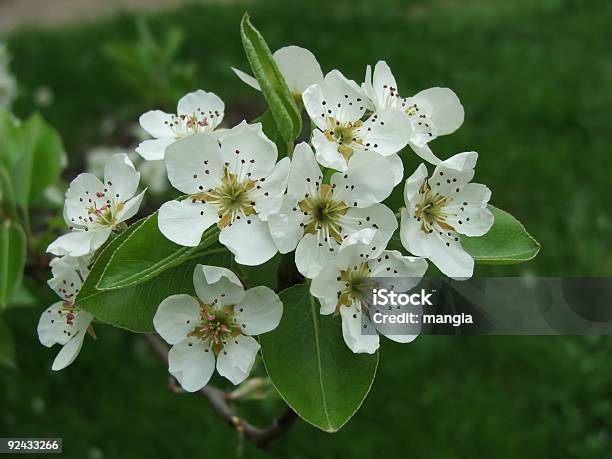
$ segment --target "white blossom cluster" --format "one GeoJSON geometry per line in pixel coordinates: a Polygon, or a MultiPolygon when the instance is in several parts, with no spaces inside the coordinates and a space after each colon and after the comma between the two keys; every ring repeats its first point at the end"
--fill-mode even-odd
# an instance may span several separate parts
{"type": "MultiPolygon", "coordinates": [[[[366,68],[364,81],[359,84],[335,69],[324,75],[314,55],[306,49],[292,46],[278,50],[273,56],[289,88],[308,114],[314,128],[307,142],[297,143],[290,155],[279,160],[278,146],[265,135],[261,124],[243,122],[233,127],[222,128],[225,105],[216,94],[199,90],[182,97],[173,115],[155,109],[140,116],[140,124],[153,138],[143,141],[135,150],[146,160],[164,160],[169,181],[182,197],[162,204],[158,214],[159,229],[169,240],[184,246],[198,246],[206,229],[217,226],[220,241],[241,265],[261,265],[278,253],[293,253],[297,269],[309,282],[311,294],[319,300],[322,314],[340,315],[345,343],[355,353],[374,353],[379,347],[378,335],[363,332],[363,327],[372,326],[363,305],[363,286],[368,278],[377,276],[420,279],[428,268],[428,259],[445,275],[458,279],[472,277],[475,260],[462,248],[460,236],[483,236],[493,225],[493,216],[487,207],[491,192],[485,185],[471,183],[478,153],[463,152],[442,161],[432,151],[428,142],[456,130],[463,122],[464,110],[454,92],[446,88],[430,88],[408,96],[402,95],[388,65],[383,60],[366,68]],[[407,147],[435,168],[431,174],[424,162],[405,180],[402,159],[407,147]],[[405,208],[392,210],[383,203],[397,185],[404,188],[405,208]],[[386,248],[397,229],[403,246],[410,255],[386,248]]],[[[260,346],[253,336],[275,329],[284,309],[276,293],[264,286],[245,290],[237,276],[225,268],[197,265],[193,278],[196,296],[174,295],[161,302],[154,320],[155,329],[171,345],[169,370],[188,392],[198,390],[207,383],[215,369],[236,385],[248,376],[260,346]]],[[[126,156],[114,156],[107,167],[104,184],[88,173],[78,176],[67,191],[65,216],[72,231],[50,245],[50,253],[73,257],[86,256],[100,247],[121,223],[135,214],[143,194],[135,196],[139,178],[126,156]]],[[[240,79],[256,89],[260,87],[254,78],[234,68],[240,79]]],[[[388,336],[399,343],[413,340],[414,336],[388,336]]]]}

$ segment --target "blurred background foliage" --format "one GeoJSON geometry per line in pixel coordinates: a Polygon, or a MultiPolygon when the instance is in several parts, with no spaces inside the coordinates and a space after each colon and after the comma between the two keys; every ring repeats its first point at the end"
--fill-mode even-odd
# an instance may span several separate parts
{"type": "MultiPolygon", "coordinates": [[[[142,112],[155,107],[173,111],[180,95],[199,88],[217,93],[227,104],[226,124],[257,117],[264,109],[263,98],[235,78],[229,66],[248,69],[237,26],[246,9],[273,49],[293,43],[313,50],[325,71],[339,67],[348,77],[362,81],[365,66],[384,58],[391,66],[405,96],[431,86],[448,86],[458,93],[466,109],[466,122],[457,133],[436,140],[431,147],[443,158],[467,149],[480,152],[477,180],[492,187],[494,204],[513,213],[544,246],[539,256],[528,264],[496,268],[478,267],[478,275],[605,276],[612,275],[612,207],[607,199],[612,181],[611,129],[612,79],[612,4],[606,0],[519,0],[349,1],[293,1],[191,3],[171,11],[148,14],[128,14],[52,29],[17,29],[4,38],[12,56],[11,67],[19,86],[14,112],[22,118],[38,110],[60,133],[69,158],[64,181],[88,167],[87,153],[100,146],[128,148],[139,140],[134,124],[142,112]]],[[[612,446],[612,341],[604,337],[422,337],[409,346],[384,341],[377,379],[361,410],[338,434],[328,435],[300,422],[271,449],[279,457],[368,457],[374,454],[409,455],[416,457],[607,457],[612,446]]],[[[63,436],[66,458],[192,457],[198,455],[257,456],[261,453],[240,442],[233,430],[221,423],[203,399],[169,392],[166,373],[139,337],[98,325],[98,342],[88,342],[75,364],[60,374],[50,372],[51,351],[40,346],[34,332],[40,311],[54,300],[52,291],[30,284],[37,306],[12,308],[4,316],[15,336],[16,369],[0,369],[0,435],[63,436]]],[[[240,402],[239,409],[262,424],[273,417],[281,404],[273,399],[264,403],[240,402]]],[[[0,348],[7,332],[0,328],[0,348]]]]}

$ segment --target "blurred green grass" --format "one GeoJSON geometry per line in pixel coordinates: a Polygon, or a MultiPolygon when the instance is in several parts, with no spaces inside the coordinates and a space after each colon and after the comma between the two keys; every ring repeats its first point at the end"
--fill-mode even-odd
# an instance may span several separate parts
{"type": "MultiPolygon", "coordinates": [[[[197,65],[198,86],[218,93],[232,109],[229,117],[254,116],[263,105],[257,93],[240,83],[228,67],[246,68],[237,25],[246,9],[273,49],[292,43],[312,49],[326,71],[337,67],[354,80],[362,80],[365,65],[384,58],[391,65],[403,95],[436,85],[454,88],[466,108],[466,121],[458,133],[436,140],[432,146],[443,158],[467,149],[480,152],[477,179],[493,188],[492,202],[516,215],[544,246],[539,257],[528,264],[502,268],[480,267],[478,274],[612,275],[612,214],[610,205],[612,69],[611,38],[612,4],[606,0],[434,1],[325,2],[311,1],[194,5],[148,18],[152,29],[159,32],[177,24],[189,37],[180,57],[197,65]]],[[[608,338],[424,337],[407,346],[384,343],[378,377],[362,409],[338,435],[324,434],[301,422],[273,448],[280,457],[331,457],[342,454],[360,458],[382,453],[420,457],[605,457],[612,446],[612,370],[608,364],[612,343],[608,338]]],[[[40,309],[9,312],[17,337],[20,372],[2,375],[0,434],[63,435],[66,457],[124,458],[235,454],[237,442],[234,432],[219,421],[203,399],[173,395],[166,389],[166,373],[144,350],[140,338],[98,326],[98,343],[87,342],[78,362],[61,374],[49,374],[52,351],[41,349],[33,333],[40,309]]],[[[40,110],[63,134],[74,172],[82,167],[84,153],[93,145],[113,143],[119,129],[150,108],[126,87],[100,49],[108,40],[135,39],[134,16],[123,15],[96,23],[50,31],[22,30],[7,37],[22,94],[16,108],[22,116],[34,109],[34,95],[39,86],[49,87],[55,96],[53,104],[40,110]]],[[[273,402],[261,408],[246,403],[244,409],[256,419],[272,418],[276,406],[273,402]]],[[[258,453],[246,443],[245,452],[249,457],[258,453]]]]}

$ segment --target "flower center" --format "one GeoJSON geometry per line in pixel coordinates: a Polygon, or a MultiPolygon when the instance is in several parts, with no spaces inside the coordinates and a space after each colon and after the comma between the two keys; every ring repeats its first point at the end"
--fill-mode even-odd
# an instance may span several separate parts
{"type": "Polygon", "coordinates": [[[347,161],[352,154],[354,144],[362,145],[363,143],[361,139],[356,136],[356,131],[363,126],[363,122],[361,121],[342,123],[332,117],[327,117],[328,129],[324,131],[324,136],[330,141],[335,141],[338,145],[338,151],[347,161]]]}
{"type": "Polygon", "coordinates": [[[221,229],[227,226],[233,222],[237,215],[241,213],[247,216],[255,214],[256,212],[254,207],[255,203],[251,198],[249,193],[255,186],[255,182],[247,178],[241,181],[237,175],[230,173],[226,167],[223,179],[218,187],[206,192],[197,194],[192,196],[192,200],[213,203],[218,206],[219,221],[218,225],[221,229]]]}
{"type": "MultiPolygon", "coordinates": [[[[173,115],[169,121],[165,121],[165,124],[170,127],[175,136],[176,139],[200,132],[204,132],[212,130],[213,126],[210,122],[210,118],[203,113],[200,109],[198,111],[189,115],[184,114],[178,115],[173,115]]],[[[213,116],[219,116],[219,112],[215,112],[213,116]]]]}
{"type": "Polygon", "coordinates": [[[124,202],[119,203],[113,207],[111,203],[107,201],[107,203],[98,208],[95,205],[87,209],[89,218],[89,222],[97,226],[115,228],[117,224],[116,214],[124,208],[124,202]]]}
{"type": "Polygon", "coordinates": [[[328,237],[334,238],[338,243],[342,243],[341,226],[341,219],[346,213],[348,206],[345,202],[334,200],[331,185],[324,184],[319,187],[318,193],[314,196],[306,198],[299,202],[300,209],[309,217],[307,221],[304,225],[304,230],[305,234],[314,234],[320,230],[328,237]]]}
{"type": "Polygon", "coordinates": [[[229,338],[242,334],[239,327],[233,322],[234,312],[234,305],[228,305],[218,308],[212,305],[200,304],[200,321],[187,336],[196,338],[209,343],[215,354],[219,353],[229,338]]]}
{"type": "Polygon", "coordinates": [[[340,294],[336,308],[336,314],[338,314],[341,306],[350,306],[355,302],[359,302],[363,307],[367,303],[364,301],[371,290],[370,275],[370,270],[367,262],[364,262],[359,265],[353,267],[346,270],[341,271],[340,276],[338,279],[344,283],[345,287],[340,293],[340,294]]]}
{"type": "Polygon", "coordinates": [[[447,231],[454,231],[454,227],[447,223],[446,219],[454,214],[445,211],[445,207],[452,199],[433,192],[426,179],[421,186],[419,192],[419,201],[415,206],[415,218],[421,222],[421,229],[425,234],[433,233],[435,225],[447,231]]]}

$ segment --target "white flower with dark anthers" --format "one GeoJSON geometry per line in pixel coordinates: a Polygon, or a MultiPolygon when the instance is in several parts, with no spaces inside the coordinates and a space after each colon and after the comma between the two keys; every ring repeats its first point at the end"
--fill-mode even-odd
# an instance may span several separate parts
{"type": "MultiPolygon", "coordinates": [[[[273,53],[273,57],[290,91],[295,98],[301,101],[301,96],[306,88],[323,80],[323,74],[320,66],[315,56],[307,49],[296,46],[287,46],[280,49],[273,53]]],[[[256,90],[260,90],[259,84],[255,78],[235,68],[231,68],[242,81],[256,90]]]]}
{"type": "Polygon", "coordinates": [[[477,152],[465,152],[456,155],[440,163],[429,178],[426,166],[422,163],[406,182],[404,194],[406,206],[401,213],[401,229],[400,233],[402,244],[411,254],[428,258],[447,276],[458,279],[469,278],[473,275],[474,259],[463,249],[459,238],[460,233],[467,236],[481,236],[488,232],[494,222],[493,214],[486,208],[492,192],[483,184],[470,183],[474,175],[474,169],[478,156],[477,152]]]}
{"type": "MultiPolygon", "coordinates": [[[[355,353],[374,353],[379,347],[378,333],[384,333],[370,321],[374,308],[371,304],[372,288],[375,284],[375,278],[397,278],[392,291],[398,293],[405,292],[417,285],[427,270],[428,264],[423,258],[403,256],[399,251],[382,250],[379,232],[373,229],[364,229],[352,234],[345,239],[339,249],[337,258],[326,264],[311,284],[310,291],[321,303],[321,314],[341,315],[343,336],[348,347],[355,353]]],[[[416,335],[395,335],[385,334],[389,338],[398,342],[406,343],[415,339],[416,335]]]]}
{"type": "Polygon", "coordinates": [[[246,265],[258,265],[272,258],[278,251],[271,238],[266,220],[271,213],[278,211],[287,185],[290,160],[286,157],[277,163],[277,147],[261,132],[261,125],[250,125],[243,123],[225,132],[219,141],[205,134],[194,135],[173,144],[167,149],[166,164],[170,182],[175,188],[189,196],[181,201],[170,201],[161,206],[159,213],[159,229],[167,238],[178,244],[186,246],[197,246],[200,242],[204,231],[216,223],[220,230],[219,240],[235,255],[236,262],[246,265]]]}
{"type": "Polygon", "coordinates": [[[159,110],[154,110],[144,113],[139,120],[141,127],[155,138],[140,143],[136,150],[145,160],[163,160],[166,147],[179,139],[198,133],[212,133],[222,121],[224,116],[225,104],[218,96],[211,92],[206,92],[200,89],[184,96],[178,101],[177,114],[169,114],[159,110]]]}
{"type": "Polygon", "coordinates": [[[136,170],[126,154],[116,154],[106,164],[103,183],[94,175],[87,173],[80,174],[77,178],[72,181],[66,195],[66,200],[64,208],[64,217],[71,231],[57,239],[48,247],[47,251],[56,255],[67,255],[78,257],[90,254],[102,246],[109,237],[112,231],[117,229],[119,225],[134,216],[137,212],[146,190],[134,197],[138,187],[140,174],[136,170]]]}
{"type": "MultiPolygon", "coordinates": [[[[373,106],[362,90],[354,81],[346,79],[337,69],[327,74],[321,83],[310,86],[303,94],[303,99],[306,110],[318,129],[314,129],[312,142],[316,152],[316,159],[323,165],[343,172],[347,170],[349,159],[355,151],[367,151],[390,157],[390,167],[401,167],[401,163],[395,154],[406,146],[412,134],[412,125],[408,119],[396,110],[385,109],[374,112],[364,120],[367,112],[373,110],[373,106]]],[[[404,168],[396,174],[395,182],[400,183],[404,168]]]]}
{"type": "Polygon", "coordinates": [[[94,317],[74,304],[74,300],[80,289],[88,272],[87,265],[89,257],[74,258],[69,256],[54,258],[50,264],[53,276],[47,283],[63,300],[56,303],[43,312],[40,318],[37,329],[40,342],[46,347],[50,347],[56,344],[61,344],[62,348],[53,362],[52,369],[58,371],[68,366],[75,360],[81,349],[85,335],[94,317]]]}
{"type": "Polygon", "coordinates": [[[211,377],[216,366],[218,373],[236,385],[247,379],[261,345],[252,337],[268,332],[277,327],[282,317],[283,305],[276,293],[267,287],[259,286],[245,291],[238,277],[230,270],[220,267],[197,265],[193,277],[197,298],[183,294],[170,296],[161,303],[153,319],[154,327],[164,340],[172,346],[168,355],[170,372],[186,391],[193,392],[205,386],[211,377]]]}
{"type": "Polygon", "coordinates": [[[361,229],[370,227],[380,229],[383,249],[397,227],[397,221],[392,211],[380,202],[389,196],[393,188],[393,177],[384,158],[378,155],[370,155],[361,151],[355,152],[345,173],[337,172],[331,176],[329,184],[323,182],[323,175],[310,146],[304,142],[296,146],[292,159],[287,194],[284,198],[280,211],[269,218],[268,222],[272,236],[280,252],[287,253],[295,249],[295,262],[300,273],[309,278],[315,277],[323,266],[335,256],[338,248],[346,236],[361,229]]]}
{"type": "Polygon", "coordinates": [[[404,98],[399,95],[396,81],[389,67],[385,61],[378,61],[372,74],[369,64],[366,69],[365,82],[361,85],[364,91],[373,104],[377,111],[388,109],[396,110],[406,114],[412,123],[412,133],[410,137],[410,145],[416,154],[432,164],[437,164],[441,161],[433,154],[427,143],[442,135],[450,134],[460,127],[464,119],[464,110],[456,94],[451,90],[447,88],[434,87],[421,91],[412,97],[404,98]]]}

